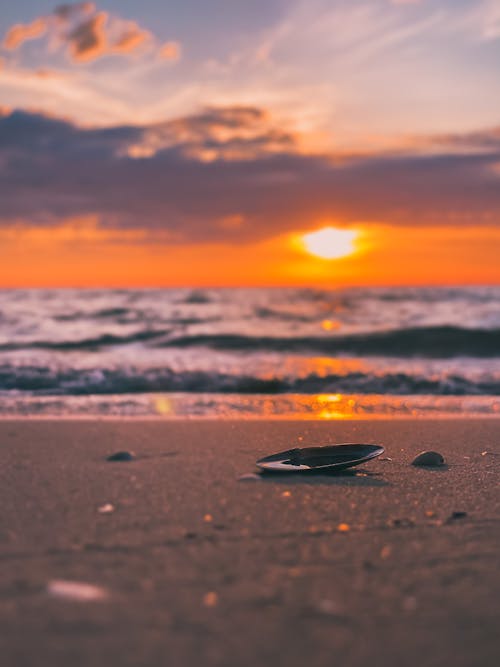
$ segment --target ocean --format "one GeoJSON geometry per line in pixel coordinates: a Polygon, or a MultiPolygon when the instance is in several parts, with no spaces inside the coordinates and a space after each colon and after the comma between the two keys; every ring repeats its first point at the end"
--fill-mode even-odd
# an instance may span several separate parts
{"type": "Polygon", "coordinates": [[[27,289],[0,291],[0,415],[57,416],[103,415],[181,417],[317,417],[327,419],[371,416],[500,415],[500,287],[468,287],[464,288],[359,288],[327,290],[286,288],[212,289],[27,289]]]}

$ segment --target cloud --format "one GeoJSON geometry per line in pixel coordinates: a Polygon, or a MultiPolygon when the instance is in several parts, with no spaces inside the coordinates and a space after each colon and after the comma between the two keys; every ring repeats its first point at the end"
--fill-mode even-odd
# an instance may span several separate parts
{"type": "Polygon", "coordinates": [[[478,152],[484,151],[488,152],[493,151],[500,151],[500,126],[484,130],[459,134],[451,134],[437,135],[431,139],[431,143],[457,149],[478,152]]]}
{"type": "Polygon", "coordinates": [[[48,23],[46,17],[39,17],[29,24],[16,24],[9,29],[6,34],[2,44],[3,48],[10,50],[14,50],[18,48],[26,41],[41,37],[46,31],[48,27],[48,23]]]}
{"type": "Polygon", "coordinates": [[[31,225],[50,226],[68,218],[97,216],[103,229],[146,230],[152,234],[167,234],[178,242],[203,242],[221,239],[235,242],[257,240],[293,230],[309,228],[328,221],[338,224],[388,224],[405,226],[498,224],[500,220],[500,192],[497,168],[500,161],[499,128],[460,137],[441,138],[430,154],[416,153],[342,157],[299,153],[297,139],[275,127],[266,111],[251,107],[214,108],[169,122],[141,127],[128,125],[97,129],[81,128],[58,118],[20,111],[6,112],[0,119],[0,199],[2,203],[0,226],[6,228],[26,220],[31,225]],[[481,149],[477,150],[477,138],[481,137],[481,149]]]}
{"type": "Polygon", "coordinates": [[[15,25],[8,30],[3,41],[3,47],[9,50],[15,50],[21,48],[25,41],[46,35],[51,46],[57,45],[65,47],[71,60],[76,63],[85,63],[110,55],[127,55],[148,46],[150,52],[155,52],[162,58],[174,61],[180,58],[181,48],[179,43],[172,41],[161,45],[151,32],[143,28],[135,21],[125,20],[110,12],[98,11],[94,3],[83,2],[74,4],[66,4],[56,7],[51,14],[37,18],[32,23],[15,25]]]}
{"type": "Polygon", "coordinates": [[[151,34],[148,30],[141,29],[137,23],[130,21],[113,44],[112,47],[115,52],[126,53],[132,52],[151,38],[151,34]]]}
{"type": "Polygon", "coordinates": [[[179,59],[181,55],[181,48],[179,42],[166,42],[159,50],[159,56],[164,59],[169,60],[175,61],[179,59]]]}
{"type": "Polygon", "coordinates": [[[275,128],[271,123],[267,113],[258,108],[245,106],[234,106],[222,108],[207,107],[204,112],[162,123],[153,124],[143,129],[137,141],[126,147],[126,153],[132,157],[151,157],[163,150],[175,147],[185,156],[203,162],[209,162],[217,160],[250,160],[259,155],[284,152],[293,148],[294,138],[291,134],[275,128]]]}
{"type": "Polygon", "coordinates": [[[93,60],[105,54],[108,50],[105,26],[107,19],[107,14],[104,12],[99,12],[87,20],[77,25],[67,36],[67,40],[69,47],[69,51],[73,60],[83,62],[93,60]]]}
{"type": "Polygon", "coordinates": [[[140,243],[145,241],[148,232],[143,229],[132,229],[126,230],[101,228],[97,215],[91,215],[78,218],[66,219],[57,224],[46,227],[38,225],[18,224],[7,227],[0,228],[0,240],[5,243],[14,243],[22,246],[26,243],[49,247],[58,244],[107,243],[121,244],[126,243],[140,243]]]}

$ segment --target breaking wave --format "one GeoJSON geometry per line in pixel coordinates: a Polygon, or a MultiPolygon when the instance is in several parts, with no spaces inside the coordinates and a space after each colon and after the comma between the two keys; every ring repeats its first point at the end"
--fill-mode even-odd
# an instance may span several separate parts
{"type": "Polygon", "coordinates": [[[313,373],[305,377],[289,377],[285,376],[261,377],[251,375],[195,371],[176,372],[168,368],[140,369],[89,369],[55,368],[34,365],[17,367],[6,364],[0,366],[0,392],[25,392],[36,395],[134,394],[160,392],[268,394],[298,393],[305,394],[328,393],[392,394],[399,395],[413,394],[418,395],[430,394],[443,395],[500,395],[500,381],[494,377],[483,377],[477,380],[454,374],[445,374],[435,377],[426,377],[420,374],[394,373],[365,374],[358,372],[320,376],[313,373]]]}
{"type": "Polygon", "coordinates": [[[333,355],[345,353],[365,356],[447,358],[462,356],[485,358],[500,356],[500,329],[471,329],[449,326],[423,327],[345,335],[306,337],[263,337],[224,333],[172,336],[169,330],[141,330],[128,335],[103,334],[97,337],[78,340],[50,341],[40,340],[0,343],[0,350],[11,351],[42,349],[61,351],[101,349],[105,347],[141,343],[154,347],[184,348],[204,347],[219,351],[244,352],[268,352],[327,354],[333,355]]]}

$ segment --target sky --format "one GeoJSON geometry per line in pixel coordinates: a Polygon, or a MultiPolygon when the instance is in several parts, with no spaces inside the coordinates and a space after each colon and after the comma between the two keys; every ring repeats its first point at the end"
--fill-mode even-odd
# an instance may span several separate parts
{"type": "Polygon", "coordinates": [[[499,284],[500,278],[500,0],[184,0],[181,4],[123,0],[58,5],[40,0],[26,0],[4,6],[0,20],[0,286],[338,285],[499,284]],[[329,258],[308,251],[304,235],[326,228],[352,231],[352,247],[329,258]]]}

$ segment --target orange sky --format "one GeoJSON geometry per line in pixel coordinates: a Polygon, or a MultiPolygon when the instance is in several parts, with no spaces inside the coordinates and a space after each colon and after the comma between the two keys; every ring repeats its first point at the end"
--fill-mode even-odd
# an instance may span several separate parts
{"type": "Polygon", "coordinates": [[[76,220],[48,231],[28,228],[0,232],[0,284],[5,287],[30,286],[92,287],[111,286],[194,286],[308,285],[323,286],[350,285],[409,285],[498,284],[500,276],[498,266],[500,231],[486,227],[452,230],[448,227],[439,227],[397,230],[389,226],[360,227],[353,253],[342,258],[330,260],[321,259],[306,252],[300,243],[301,233],[280,235],[269,240],[241,245],[221,242],[173,245],[160,238],[155,241],[146,237],[143,229],[114,232],[99,230],[92,220],[76,220]]]}

